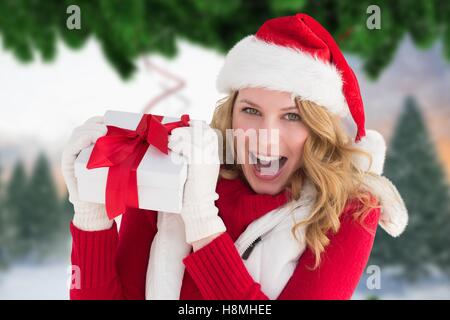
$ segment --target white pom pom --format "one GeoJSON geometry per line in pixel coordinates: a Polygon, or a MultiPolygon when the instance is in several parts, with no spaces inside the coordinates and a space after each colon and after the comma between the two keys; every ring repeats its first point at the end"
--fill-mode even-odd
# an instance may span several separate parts
{"type": "Polygon", "coordinates": [[[402,198],[397,189],[390,180],[382,176],[376,176],[366,175],[364,179],[364,183],[368,191],[370,191],[373,195],[377,197],[380,202],[381,208],[381,215],[379,223],[384,230],[390,235],[394,237],[397,237],[403,233],[408,223],[408,211],[402,198]]]}
{"type": "Polygon", "coordinates": [[[368,172],[375,173],[381,175],[383,171],[384,164],[386,151],[386,145],[385,141],[383,137],[379,132],[372,130],[366,130],[366,136],[362,138],[359,142],[355,143],[354,142],[354,146],[367,152],[372,156],[372,164],[369,169],[370,161],[366,156],[360,155],[355,155],[353,159],[354,164],[362,170],[368,172]]]}

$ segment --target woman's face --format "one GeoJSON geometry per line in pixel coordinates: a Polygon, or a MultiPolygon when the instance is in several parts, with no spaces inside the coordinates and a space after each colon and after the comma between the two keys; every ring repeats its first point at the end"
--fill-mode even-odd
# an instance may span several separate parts
{"type": "Polygon", "coordinates": [[[284,190],[291,176],[301,165],[303,146],[309,133],[307,128],[301,120],[298,108],[292,100],[290,93],[260,88],[246,88],[240,89],[233,108],[232,121],[232,127],[235,131],[235,136],[241,134],[241,141],[245,140],[245,143],[236,142],[238,160],[242,165],[243,172],[252,189],[257,193],[274,195],[284,190]]]}

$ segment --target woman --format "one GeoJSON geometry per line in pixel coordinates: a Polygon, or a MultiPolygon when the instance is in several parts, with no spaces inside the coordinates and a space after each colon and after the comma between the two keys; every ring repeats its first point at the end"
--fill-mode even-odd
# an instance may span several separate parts
{"type": "Polygon", "coordinates": [[[79,282],[70,292],[73,299],[350,299],[368,260],[378,223],[392,236],[398,236],[406,226],[407,214],[402,200],[395,188],[387,179],[381,176],[385,147],[381,135],[364,129],[364,112],[357,81],[333,39],[320,24],[304,13],[267,20],[254,36],[245,37],[229,51],[217,82],[219,90],[229,95],[217,105],[210,127],[200,122],[191,122],[190,126],[173,130],[169,140],[169,149],[189,159],[187,182],[184,187],[183,206],[181,215],[130,208],[123,215],[118,235],[115,222],[108,219],[103,205],[82,202],[78,199],[72,163],[79,152],[108,131],[100,118],[94,118],[75,130],[63,154],[63,171],[75,212],[71,228],[73,238],[72,261],[79,273],[79,282]],[[340,117],[350,112],[357,128],[357,135],[354,144],[342,127],[340,117]],[[257,134],[255,144],[247,133],[262,129],[277,133],[276,140],[257,134]],[[221,144],[227,160],[233,148],[231,160],[220,166],[217,147],[221,144]],[[213,161],[196,162],[206,149],[212,150],[213,161]],[[233,129],[232,139],[226,139],[228,129],[233,129]],[[196,141],[194,130],[202,133],[196,141]],[[223,134],[214,135],[213,128],[223,134]]]}

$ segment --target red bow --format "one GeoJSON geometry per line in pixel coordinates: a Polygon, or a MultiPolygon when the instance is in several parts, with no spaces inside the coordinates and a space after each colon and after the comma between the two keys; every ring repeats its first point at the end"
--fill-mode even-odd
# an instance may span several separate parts
{"type": "Polygon", "coordinates": [[[168,137],[172,130],[178,127],[189,126],[189,114],[182,115],[180,121],[163,124],[161,122],[163,117],[149,114],[144,114],[135,130],[130,130],[121,128],[114,126],[107,126],[108,130],[106,135],[98,139],[94,147],[87,164],[87,169],[103,167],[109,167],[106,188],[106,210],[109,218],[112,219],[125,212],[127,206],[139,208],[138,198],[137,177],[136,170],[139,165],[149,146],[152,145],[165,154],[168,155],[168,137]]]}

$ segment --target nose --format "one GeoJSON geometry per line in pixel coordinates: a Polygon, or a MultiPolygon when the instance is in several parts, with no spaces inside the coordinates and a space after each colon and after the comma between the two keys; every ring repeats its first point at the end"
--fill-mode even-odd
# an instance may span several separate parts
{"type": "Polygon", "coordinates": [[[280,149],[281,133],[282,135],[281,125],[277,117],[269,115],[263,118],[259,125],[257,134],[258,138],[258,153],[262,154],[271,155],[275,155],[279,154],[280,149]]]}

